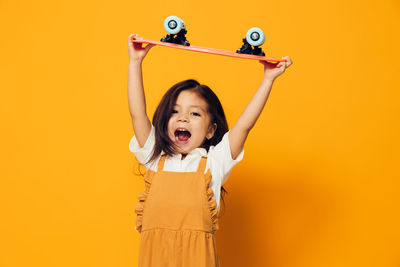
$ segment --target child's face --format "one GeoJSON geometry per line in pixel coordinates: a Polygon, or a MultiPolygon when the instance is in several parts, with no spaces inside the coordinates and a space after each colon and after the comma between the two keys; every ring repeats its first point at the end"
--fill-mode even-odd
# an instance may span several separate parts
{"type": "Polygon", "coordinates": [[[210,126],[210,116],[208,113],[208,106],[206,101],[195,92],[190,90],[183,90],[178,96],[170,118],[168,124],[168,136],[176,145],[179,153],[186,154],[203,144],[206,138],[209,139],[213,137],[217,126],[215,123],[210,126]]]}

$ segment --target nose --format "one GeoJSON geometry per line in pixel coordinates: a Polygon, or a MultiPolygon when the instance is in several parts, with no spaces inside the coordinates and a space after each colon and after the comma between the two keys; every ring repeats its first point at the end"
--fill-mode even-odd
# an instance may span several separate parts
{"type": "Polygon", "coordinates": [[[179,114],[178,119],[178,121],[184,122],[188,122],[189,120],[187,115],[185,114],[181,114],[183,113],[179,114]]]}

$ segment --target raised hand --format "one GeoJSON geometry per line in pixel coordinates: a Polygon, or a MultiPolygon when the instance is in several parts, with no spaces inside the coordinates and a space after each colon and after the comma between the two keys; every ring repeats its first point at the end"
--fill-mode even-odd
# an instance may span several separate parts
{"type": "Polygon", "coordinates": [[[150,49],[150,48],[154,46],[155,45],[149,44],[143,48],[142,43],[136,43],[132,42],[132,37],[135,39],[139,40],[143,40],[143,38],[138,35],[134,33],[130,35],[129,34],[128,42],[128,46],[129,60],[131,61],[135,61],[142,62],[144,58],[150,49]]]}
{"type": "Polygon", "coordinates": [[[287,56],[281,58],[286,60],[286,62],[271,63],[269,62],[260,60],[260,63],[264,65],[264,79],[267,79],[274,80],[285,71],[285,69],[291,65],[292,65],[292,60],[287,56]]]}

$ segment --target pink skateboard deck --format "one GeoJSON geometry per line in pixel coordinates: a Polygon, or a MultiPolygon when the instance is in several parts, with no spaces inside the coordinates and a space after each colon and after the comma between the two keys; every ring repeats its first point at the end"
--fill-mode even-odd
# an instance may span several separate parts
{"type": "Polygon", "coordinates": [[[176,44],[165,42],[156,41],[148,40],[136,40],[133,36],[132,38],[132,42],[159,45],[174,48],[192,51],[205,53],[226,56],[238,58],[258,60],[266,61],[274,63],[282,62],[286,62],[286,60],[280,60],[269,57],[256,55],[244,54],[234,52],[226,50],[196,46],[187,46],[176,44]]]}

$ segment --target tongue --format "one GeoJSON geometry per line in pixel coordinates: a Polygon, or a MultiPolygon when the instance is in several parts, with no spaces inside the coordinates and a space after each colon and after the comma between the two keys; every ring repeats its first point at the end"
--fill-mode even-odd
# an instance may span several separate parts
{"type": "Polygon", "coordinates": [[[186,141],[188,140],[190,136],[189,132],[185,131],[180,132],[178,133],[178,137],[179,141],[186,141]]]}

